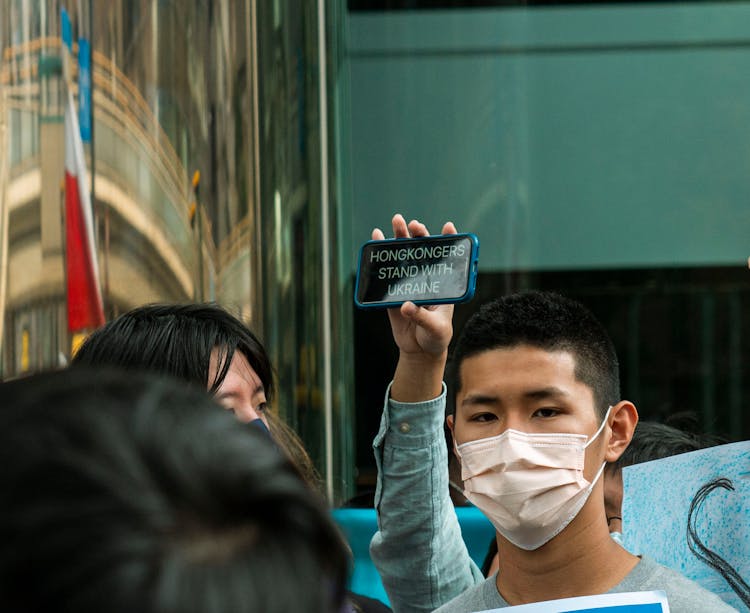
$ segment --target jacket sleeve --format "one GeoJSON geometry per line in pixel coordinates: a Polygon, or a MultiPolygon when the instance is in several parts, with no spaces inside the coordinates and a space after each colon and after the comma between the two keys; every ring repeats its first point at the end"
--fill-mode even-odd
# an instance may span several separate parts
{"type": "Polygon", "coordinates": [[[433,400],[419,403],[401,403],[390,400],[388,389],[380,429],[373,443],[378,473],[375,503],[378,517],[378,529],[370,544],[371,557],[380,574],[395,613],[429,612],[444,604],[484,579],[479,569],[469,556],[449,494],[447,451],[443,431],[446,392],[444,384],[442,394],[433,400]]]}

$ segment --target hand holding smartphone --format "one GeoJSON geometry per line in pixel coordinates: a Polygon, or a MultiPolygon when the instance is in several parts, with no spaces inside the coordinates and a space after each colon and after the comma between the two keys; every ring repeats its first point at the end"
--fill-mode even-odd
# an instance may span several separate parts
{"type": "Polygon", "coordinates": [[[360,249],[355,292],[355,304],[361,308],[389,308],[398,306],[408,301],[423,305],[458,303],[470,300],[474,294],[476,282],[479,242],[475,234],[463,233],[368,241],[360,249]]]}

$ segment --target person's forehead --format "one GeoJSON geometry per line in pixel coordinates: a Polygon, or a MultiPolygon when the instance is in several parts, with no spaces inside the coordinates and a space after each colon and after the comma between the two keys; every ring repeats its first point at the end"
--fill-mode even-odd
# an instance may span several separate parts
{"type": "Polygon", "coordinates": [[[558,374],[575,376],[577,363],[574,353],[565,349],[556,349],[550,350],[526,344],[521,344],[508,347],[498,347],[485,350],[471,355],[463,359],[460,365],[459,374],[463,376],[478,370],[496,370],[500,375],[505,369],[522,370],[551,370],[558,374]]]}
{"type": "Polygon", "coordinates": [[[593,390],[576,377],[576,357],[568,350],[549,350],[529,345],[517,345],[510,347],[494,348],[469,356],[461,362],[459,370],[460,384],[459,393],[461,397],[476,393],[491,392],[498,395],[509,394],[522,394],[530,398],[573,395],[590,397],[593,403],[593,390]]]}

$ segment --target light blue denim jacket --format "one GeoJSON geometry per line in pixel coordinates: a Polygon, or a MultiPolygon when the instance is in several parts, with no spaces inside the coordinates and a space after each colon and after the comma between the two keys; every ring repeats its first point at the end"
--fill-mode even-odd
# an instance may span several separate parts
{"type": "Polygon", "coordinates": [[[480,570],[470,557],[461,535],[459,524],[449,494],[448,460],[443,428],[447,388],[443,385],[442,395],[429,401],[417,403],[402,403],[389,399],[390,385],[387,391],[380,429],[373,443],[378,475],[375,503],[378,515],[378,529],[370,544],[371,557],[380,574],[395,613],[430,612],[484,580],[480,570]]]}

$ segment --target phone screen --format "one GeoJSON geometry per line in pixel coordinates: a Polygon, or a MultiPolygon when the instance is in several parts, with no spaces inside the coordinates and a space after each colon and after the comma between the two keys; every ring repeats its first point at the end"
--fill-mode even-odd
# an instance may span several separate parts
{"type": "Polygon", "coordinates": [[[473,295],[475,286],[478,249],[478,239],[474,234],[466,234],[438,235],[418,238],[371,241],[364,244],[360,251],[355,302],[361,308],[393,307],[409,300],[418,304],[436,304],[468,301],[473,295]]]}

